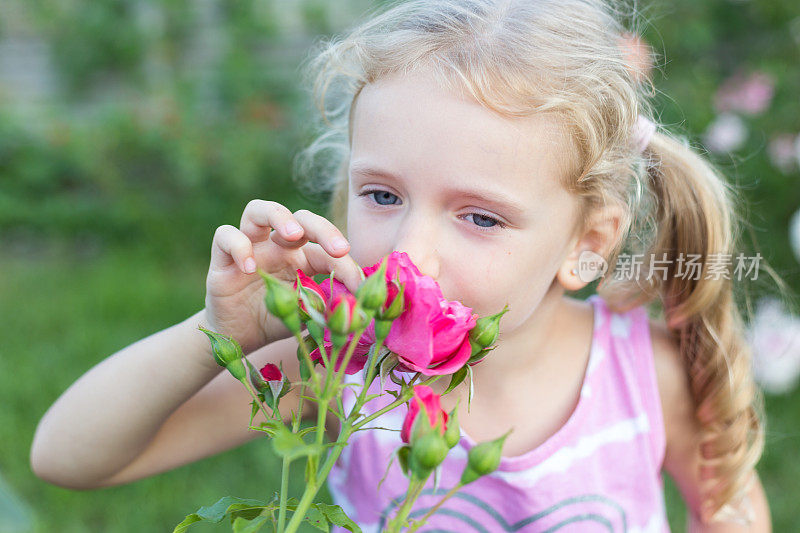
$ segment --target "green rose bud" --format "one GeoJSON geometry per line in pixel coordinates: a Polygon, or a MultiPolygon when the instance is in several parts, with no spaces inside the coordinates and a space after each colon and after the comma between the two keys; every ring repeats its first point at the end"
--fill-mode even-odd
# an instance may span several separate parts
{"type": "Polygon", "coordinates": [[[385,340],[389,333],[392,325],[392,321],[388,320],[382,320],[376,319],[374,323],[375,337],[377,341],[381,341],[385,340]]]}
{"type": "Polygon", "coordinates": [[[242,382],[246,379],[247,375],[246,369],[241,359],[228,363],[226,368],[238,381],[242,382]]]}
{"type": "Polygon", "coordinates": [[[508,310],[507,304],[502,311],[494,315],[483,317],[478,319],[474,328],[469,333],[470,340],[482,348],[489,346],[495,343],[499,332],[499,320],[508,310]]]}
{"type": "Polygon", "coordinates": [[[226,367],[231,362],[240,359],[243,355],[240,345],[230,336],[223,335],[209,330],[201,326],[197,327],[206,334],[211,341],[213,356],[219,366],[226,367]]]}
{"type": "Polygon", "coordinates": [[[478,444],[470,449],[468,455],[468,462],[462,474],[461,483],[465,485],[496,470],[499,464],[501,458],[503,443],[512,430],[507,433],[497,439],[478,444]]]}
{"type": "Polygon", "coordinates": [[[356,318],[357,313],[355,308],[357,304],[355,297],[348,293],[338,295],[330,304],[326,317],[327,325],[332,334],[346,335],[350,332],[352,323],[356,318]]]}
{"type": "Polygon", "coordinates": [[[471,357],[468,359],[467,364],[473,365],[483,360],[494,348],[489,348],[479,349],[481,348],[476,349],[476,345],[471,341],[470,341],[473,347],[473,351],[471,357]]]}
{"type": "Polygon", "coordinates": [[[382,307],[386,300],[388,293],[385,278],[387,263],[385,258],[381,263],[380,267],[362,282],[356,293],[358,301],[365,310],[373,311],[377,311],[382,307]]]}
{"type": "Polygon", "coordinates": [[[300,332],[301,326],[296,292],[276,278],[259,269],[259,273],[264,281],[266,286],[265,302],[266,306],[270,313],[281,319],[288,329],[295,334],[300,332]]]}
{"type": "Polygon", "coordinates": [[[212,345],[213,356],[217,364],[227,369],[237,380],[241,381],[245,379],[247,375],[245,367],[242,361],[243,354],[240,345],[230,336],[226,336],[206,329],[201,326],[197,327],[208,336],[212,345]]]}
{"type": "Polygon", "coordinates": [[[457,418],[457,411],[460,398],[453,409],[448,415],[448,419],[444,436],[445,443],[451,450],[460,441],[460,429],[457,418]]]}
{"type": "Polygon", "coordinates": [[[410,463],[410,469],[418,479],[423,479],[444,460],[449,450],[444,438],[438,431],[432,431],[422,436],[414,442],[411,448],[410,463]]]}

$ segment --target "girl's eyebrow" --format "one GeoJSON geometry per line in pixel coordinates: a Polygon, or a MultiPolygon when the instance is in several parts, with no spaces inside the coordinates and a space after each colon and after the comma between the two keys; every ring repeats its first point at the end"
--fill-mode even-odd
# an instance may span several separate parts
{"type": "MultiPolygon", "coordinates": [[[[476,188],[449,188],[446,192],[452,195],[471,199],[493,205],[498,208],[507,210],[515,215],[523,215],[526,210],[523,206],[517,203],[511,196],[503,194],[496,190],[476,188]]],[[[403,181],[399,176],[385,170],[359,164],[353,164],[350,168],[350,173],[370,177],[384,178],[390,180],[403,181]]]]}

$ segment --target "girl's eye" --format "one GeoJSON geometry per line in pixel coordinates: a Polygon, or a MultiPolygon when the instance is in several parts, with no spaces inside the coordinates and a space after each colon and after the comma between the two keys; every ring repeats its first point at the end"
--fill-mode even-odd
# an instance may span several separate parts
{"type": "Polygon", "coordinates": [[[481,228],[481,231],[487,231],[493,228],[505,228],[506,226],[504,223],[492,217],[478,213],[467,213],[466,217],[473,216],[472,220],[475,225],[481,228]]]}
{"type": "Polygon", "coordinates": [[[371,190],[363,192],[358,196],[371,196],[376,203],[380,205],[395,205],[394,199],[400,200],[397,196],[387,191],[379,190],[371,190]]]}

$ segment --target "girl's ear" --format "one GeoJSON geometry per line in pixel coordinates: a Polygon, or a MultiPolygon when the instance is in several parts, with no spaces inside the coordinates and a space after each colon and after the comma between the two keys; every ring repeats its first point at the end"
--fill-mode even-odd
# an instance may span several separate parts
{"type": "Polygon", "coordinates": [[[595,211],[591,216],[582,235],[576,237],[570,251],[564,260],[558,272],[556,277],[560,284],[568,291],[577,291],[596,279],[606,274],[609,268],[606,259],[621,237],[620,233],[624,212],[621,207],[613,206],[606,206],[595,211]]]}

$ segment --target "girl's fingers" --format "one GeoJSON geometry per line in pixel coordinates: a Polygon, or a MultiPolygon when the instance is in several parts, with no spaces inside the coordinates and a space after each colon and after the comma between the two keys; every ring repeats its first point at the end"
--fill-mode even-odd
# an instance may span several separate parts
{"type": "Polygon", "coordinates": [[[246,235],[236,228],[230,225],[225,225],[218,227],[213,238],[211,256],[210,269],[215,270],[221,270],[235,263],[241,272],[251,273],[256,271],[256,267],[253,257],[253,247],[251,241],[246,235]]]}
{"type": "Polygon", "coordinates": [[[353,259],[349,254],[342,257],[333,257],[324,249],[319,244],[309,243],[303,248],[305,260],[308,263],[299,267],[309,276],[320,274],[327,274],[334,272],[334,278],[344,283],[350,292],[355,293],[363,279],[363,272],[361,268],[353,259]]]}
{"type": "Polygon", "coordinates": [[[304,231],[302,227],[286,207],[276,202],[254,199],[248,203],[243,212],[240,223],[240,231],[249,238],[252,243],[267,241],[270,237],[270,232],[274,229],[276,234],[280,235],[286,242],[302,242],[304,231]]]}
{"type": "Polygon", "coordinates": [[[334,257],[343,257],[349,252],[349,244],[339,229],[327,219],[307,210],[298,210],[293,215],[294,219],[298,221],[303,228],[303,239],[292,241],[285,239],[280,233],[275,232],[271,235],[271,239],[280,246],[288,248],[298,248],[308,242],[319,244],[329,254],[334,257]]]}

